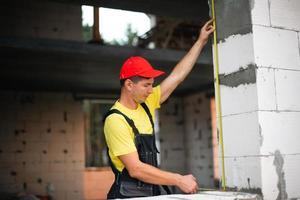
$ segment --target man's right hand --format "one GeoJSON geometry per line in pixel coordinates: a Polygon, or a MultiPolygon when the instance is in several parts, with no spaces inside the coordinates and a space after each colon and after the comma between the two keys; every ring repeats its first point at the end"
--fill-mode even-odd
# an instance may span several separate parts
{"type": "Polygon", "coordinates": [[[198,189],[198,185],[196,181],[196,179],[193,175],[189,174],[190,175],[185,175],[180,177],[177,187],[179,187],[184,193],[188,193],[193,194],[197,193],[198,189]]]}

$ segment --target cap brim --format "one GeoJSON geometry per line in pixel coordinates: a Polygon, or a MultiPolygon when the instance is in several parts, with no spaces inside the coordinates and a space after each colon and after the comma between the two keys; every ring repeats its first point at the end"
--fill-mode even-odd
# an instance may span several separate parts
{"type": "Polygon", "coordinates": [[[139,74],[139,76],[145,77],[148,78],[154,78],[162,75],[166,73],[160,70],[148,70],[150,71],[146,71],[144,72],[139,74]]]}

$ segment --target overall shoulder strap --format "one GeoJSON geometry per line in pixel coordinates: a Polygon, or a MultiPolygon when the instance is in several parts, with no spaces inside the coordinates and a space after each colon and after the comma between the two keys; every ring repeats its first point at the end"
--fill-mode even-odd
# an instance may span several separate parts
{"type": "MultiPolygon", "coordinates": [[[[159,153],[159,152],[155,143],[155,133],[154,124],[152,116],[148,107],[145,103],[141,103],[142,108],[143,107],[149,118],[152,126],[153,127],[154,143],[155,148],[158,153],[159,153]]],[[[167,194],[172,194],[172,192],[171,191],[167,185],[162,185],[163,188],[167,194]]]]}
{"type": "Polygon", "coordinates": [[[154,141],[152,142],[155,144],[153,144],[158,154],[159,152],[155,142],[156,141],[155,136],[155,131],[153,119],[149,109],[145,103],[142,103],[141,105],[144,109],[148,116],[150,120],[153,130],[154,141]]]}
{"type": "Polygon", "coordinates": [[[104,123],[106,119],[109,115],[114,114],[114,113],[119,114],[123,116],[127,122],[131,127],[132,128],[135,135],[135,136],[139,134],[138,130],[135,125],[133,120],[132,120],[126,115],[117,109],[112,109],[108,111],[105,115],[103,119],[103,123],[104,123]]]}
{"type": "Polygon", "coordinates": [[[152,116],[148,107],[145,103],[143,103],[139,104],[143,107],[149,118],[153,129],[153,133],[154,131],[154,124],[152,116]]]}

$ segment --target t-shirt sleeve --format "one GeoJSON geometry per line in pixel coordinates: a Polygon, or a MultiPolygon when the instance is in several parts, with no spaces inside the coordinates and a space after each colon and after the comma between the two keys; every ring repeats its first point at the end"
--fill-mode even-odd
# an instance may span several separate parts
{"type": "Polygon", "coordinates": [[[131,136],[129,127],[130,128],[125,119],[122,119],[122,116],[118,116],[117,114],[113,114],[107,118],[105,122],[104,128],[104,132],[106,140],[108,147],[112,153],[116,156],[124,155],[132,152],[137,151],[134,143],[132,135],[131,136]]]}

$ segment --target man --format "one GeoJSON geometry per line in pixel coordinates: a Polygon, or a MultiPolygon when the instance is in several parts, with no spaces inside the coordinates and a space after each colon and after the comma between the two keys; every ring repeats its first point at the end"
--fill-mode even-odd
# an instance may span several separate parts
{"type": "Polygon", "coordinates": [[[156,155],[158,151],[155,144],[155,139],[153,121],[155,115],[155,111],[170,95],[174,90],[186,77],[192,69],[201,51],[207,42],[210,34],[214,31],[212,24],[213,20],[209,20],[202,28],[199,37],[190,50],[174,68],[169,76],[166,77],[159,86],[153,88],[154,78],[164,74],[164,72],[153,69],[149,62],[143,58],[137,56],[131,57],[124,62],[120,72],[121,94],[119,99],[105,117],[104,131],[108,149],[108,153],[111,165],[115,176],[115,180],[107,196],[110,199],[160,195],[160,190],[159,185],[176,186],[185,193],[196,193],[198,186],[195,178],[192,174],[186,175],[182,175],[158,169],[156,155]]]}

